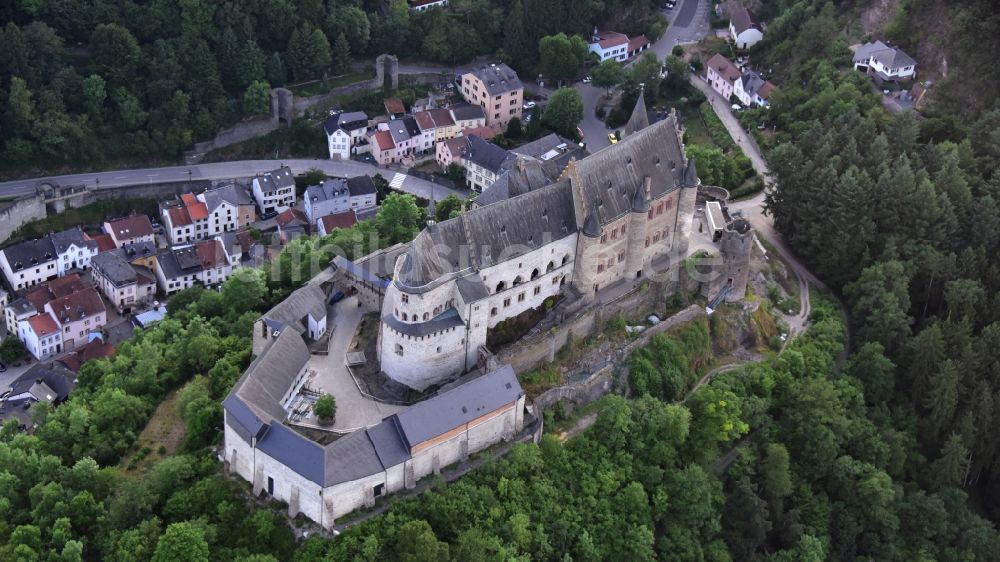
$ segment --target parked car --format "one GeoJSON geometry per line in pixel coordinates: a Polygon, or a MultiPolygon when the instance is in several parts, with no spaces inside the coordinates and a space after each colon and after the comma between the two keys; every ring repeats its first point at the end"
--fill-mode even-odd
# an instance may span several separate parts
{"type": "Polygon", "coordinates": [[[341,291],[337,291],[331,296],[330,300],[330,304],[334,304],[344,299],[346,294],[341,291]]]}
{"type": "Polygon", "coordinates": [[[739,104],[733,104],[731,107],[733,111],[740,111],[744,108],[739,104]]]}
{"type": "Polygon", "coordinates": [[[592,79],[591,76],[587,75],[589,76],[585,76],[582,80],[583,83],[588,84],[590,83],[592,79]]]}
{"type": "Polygon", "coordinates": [[[533,109],[537,104],[533,101],[528,101],[530,102],[526,102],[523,106],[523,109],[528,110],[533,109]]]}
{"type": "Polygon", "coordinates": [[[618,143],[619,142],[617,137],[615,133],[611,132],[613,133],[608,133],[608,138],[611,144],[613,145],[618,143]]]}

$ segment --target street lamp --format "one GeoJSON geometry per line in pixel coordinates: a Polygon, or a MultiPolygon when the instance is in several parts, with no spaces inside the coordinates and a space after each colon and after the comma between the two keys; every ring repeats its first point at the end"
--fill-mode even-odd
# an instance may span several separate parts
{"type": "Polygon", "coordinates": [[[189,178],[189,182],[193,181],[192,180],[192,170],[190,169],[188,170],[189,178]]]}

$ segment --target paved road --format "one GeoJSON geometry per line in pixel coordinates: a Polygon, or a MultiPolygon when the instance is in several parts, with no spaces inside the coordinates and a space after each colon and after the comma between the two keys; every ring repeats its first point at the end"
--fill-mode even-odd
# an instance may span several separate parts
{"type": "Polygon", "coordinates": [[[0,183],[0,196],[15,196],[33,193],[36,186],[45,181],[55,181],[62,185],[85,185],[98,188],[107,188],[167,182],[176,182],[192,180],[210,180],[214,181],[248,177],[286,165],[290,167],[294,174],[301,174],[312,168],[318,168],[330,175],[345,177],[380,174],[388,180],[393,187],[424,198],[439,200],[452,193],[464,198],[464,193],[409,175],[359,162],[319,159],[291,159],[287,160],[252,160],[145,169],[123,170],[78,174],[4,182],[0,183]]]}
{"type": "MultiPolygon", "coordinates": [[[[669,22],[667,30],[661,38],[651,45],[649,51],[654,52],[659,60],[663,60],[677,44],[695,42],[711,33],[709,18],[710,4],[708,0],[680,0],[672,11],[664,12],[669,22]]],[[[603,88],[594,87],[588,84],[578,83],[573,86],[580,93],[584,107],[584,117],[580,127],[583,132],[590,152],[595,152],[610,145],[607,135],[613,131],[595,116],[595,110],[605,92],[603,88]]],[[[632,65],[638,57],[627,63],[632,65]]]]}

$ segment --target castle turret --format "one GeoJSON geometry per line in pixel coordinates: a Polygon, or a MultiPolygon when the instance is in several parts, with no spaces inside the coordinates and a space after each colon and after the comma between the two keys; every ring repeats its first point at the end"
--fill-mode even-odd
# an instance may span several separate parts
{"type": "Polygon", "coordinates": [[[642,277],[642,273],[645,251],[645,242],[648,235],[646,231],[647,219],[647,214],[650,209],[650,202],[652,187],[652,179],[646,175],[642,186],[636,189],[632,197],[631,212],[629,216],[628,236],[626,260],[626,275],[638,279],[642,277]]]}
{"type": "Polygon", "coordinates": [[[675,228],[677,245],[675,249],[676,256],[683,258],[687,253],[689,241],[692,230],[693,219],[700,179],[698,178],[694,160],[688,159],[683,173],[678,202],[677,224],[675,228]]]}

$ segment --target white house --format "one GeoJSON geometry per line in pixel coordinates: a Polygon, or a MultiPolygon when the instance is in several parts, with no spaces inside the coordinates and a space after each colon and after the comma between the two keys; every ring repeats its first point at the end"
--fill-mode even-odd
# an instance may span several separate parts
{"type": "Polygon", "coordinates": [[[379,130],[389,132],[395,148],[397,159],[421,154],[432,148],[434,135],[433,131],[430,132],[430,142],[427,141],[427,137],[418,125],[416,119],[411,115],[406,115],[401,118],[388,120],[390,121],[378,125],[379,130]]]}
{"type": "Polygon", "coordinates": [[[38,239],[25,241],[7,248],[0,252],[0,268],[3,272],[10,288],[18,290],[33,286],[58,276],[58,257],[50,236],[38,239]]]}
{"type": "Polygon", "coordinates": [[[461,163],[466,172],[466,185],[476,191],[482,191],[494,183],[502,172],[514,162],[514,156],[498,146],[473,135],[467,137],[467,149],[462,156],[461,163]]]}
{"type": "Polygon", "coordinates": [[[420,12],[436,7],[443,8],[448,6],[448,0],[408,0],[409,10],[420,12]]]}
{"type": "Polygon", "coordinates": [[[62,276],[72,269],[89,269],[92,259],[99,252],[97,242],[91,239],[78,227],[50,235],[54,248],[58,257],[57,264],[58,275],[62,276]]]}
{"type": "Polygon", "coordinates": [[[112,221],[108,221],[103,224],[103,229],[111,238],[117,247],[120,248],[126,245],[144,242],[155,242],[154,232],[149,218],[145,215],[132,215],[132,216],[112,221]]]}
{"type": "Polygon", "coordinates": [[[599,31],[596,27],[592,34],[589,44],[589,51],[597,55],[598,59],[602,62],[606,60],[611,59],[623,62],[629,57],[629,38],[624,34],[611,31],[599,31]]]}
{"type": "Polygon", "coordinates": [[[338,157],[343,160],[348,160],[353,155],[358,153],[358,145],[367,145],[368,117],[364,112],[357,111],[355,112],[342,112],[331,115],[324,123],[324,130],[328,139],[328,148],[331,159],[338,157]]]}
{"type": "Polygon", "coordinates": [[[233,266],[221,241],[216,238],[199,242],[193,245],[162,252],[156,256],[157,267],[155,269],[158,285],[163,292],[168,295],[190,287],[197,283],[207,286],[221,284],[232,274],[233,266]]]}
{"type": "Polygon", "coordinates": [[[735,81],[734,86],[733,95],[738,98],[743,105],[750,107],[764,107],[769,105],[769,98],[775,87],[772,83],[764,79],[756,72],[752,70],[748,70],[743,72],[739,80],[735,81]]]}
{"type": "Polygon", "coordinates": [[[45,312],[55,320],[61,332],[63,351],[69,351],[87,344],[89,332],[100,330],[106,324],[107,314],[104,302],[94,287],[88,287],[83,290],[49,301],[45,306],[45,312]]]}
{"type": "Polygon", "coordinates": [[[376,188],[370,176],[359,176],[347,179],[332,178],[325,181],[321,184],[307,187],[304,200],[304,209],[310,223],[314,223],[321,217],[349,210],[359,212],[376,207],[376,188]]]}
{"type": "Polygon", "coordinates": [[[721,54],[717,53],[710,58],[706,65],[706,80],[712,88],[715,91],[728,100],[734,93],[736,83],[740,80],[742,75],[740,71],[731,61],[721,54]]]}
{"type": "Polygon", "coordinates": [[[252,193],[263,216],[275,212],[281,212],[296,203],[294,178],[289,167],[283,167],[253,178],[252,185],[252,193]]]}
{"type": "Polygon", "coordinates": [[[129,311],[139,303],[151,302],[155,296],[156,288],[155,274],[143,267],[131,264],[122,254],[122,249],[100,253],[93,261],[93,279],[96,286],[117,309],[122,312],[129,311]]]}
{"type": "Polygon", "coordinates": [[[179,201],[173,201],[161,205],[161,215],[164,227],[171,245],[176,245],[188,243],[209,237],[209,215],[206,204],[191,194],[183,194],[179,201]]]}
{"type": "Polygon", "coordinates": [[[743,6],[734,9],[730,16],[730,38],[738,49],[747,49],[758,42],[763,38],[763,29],[756,14],[743,6]]]}
{"type": "Polygon", "coordinates": [[[858,47],[853,56],[854,68],[870,74],[874,74],[883,80],[892,81],[902,79],[911,79],[915,76],[917,62],[900,49],[886,45],[880,41],[862,44],[858,47]]]}
{"type": "Polygon", "coordinates": [[[57,323],[51,315],[46,313],[35,315],[18,323],[18,336],[32,356],[39,360],[47,359],[63,351],[62,333],[57,323]]]}

